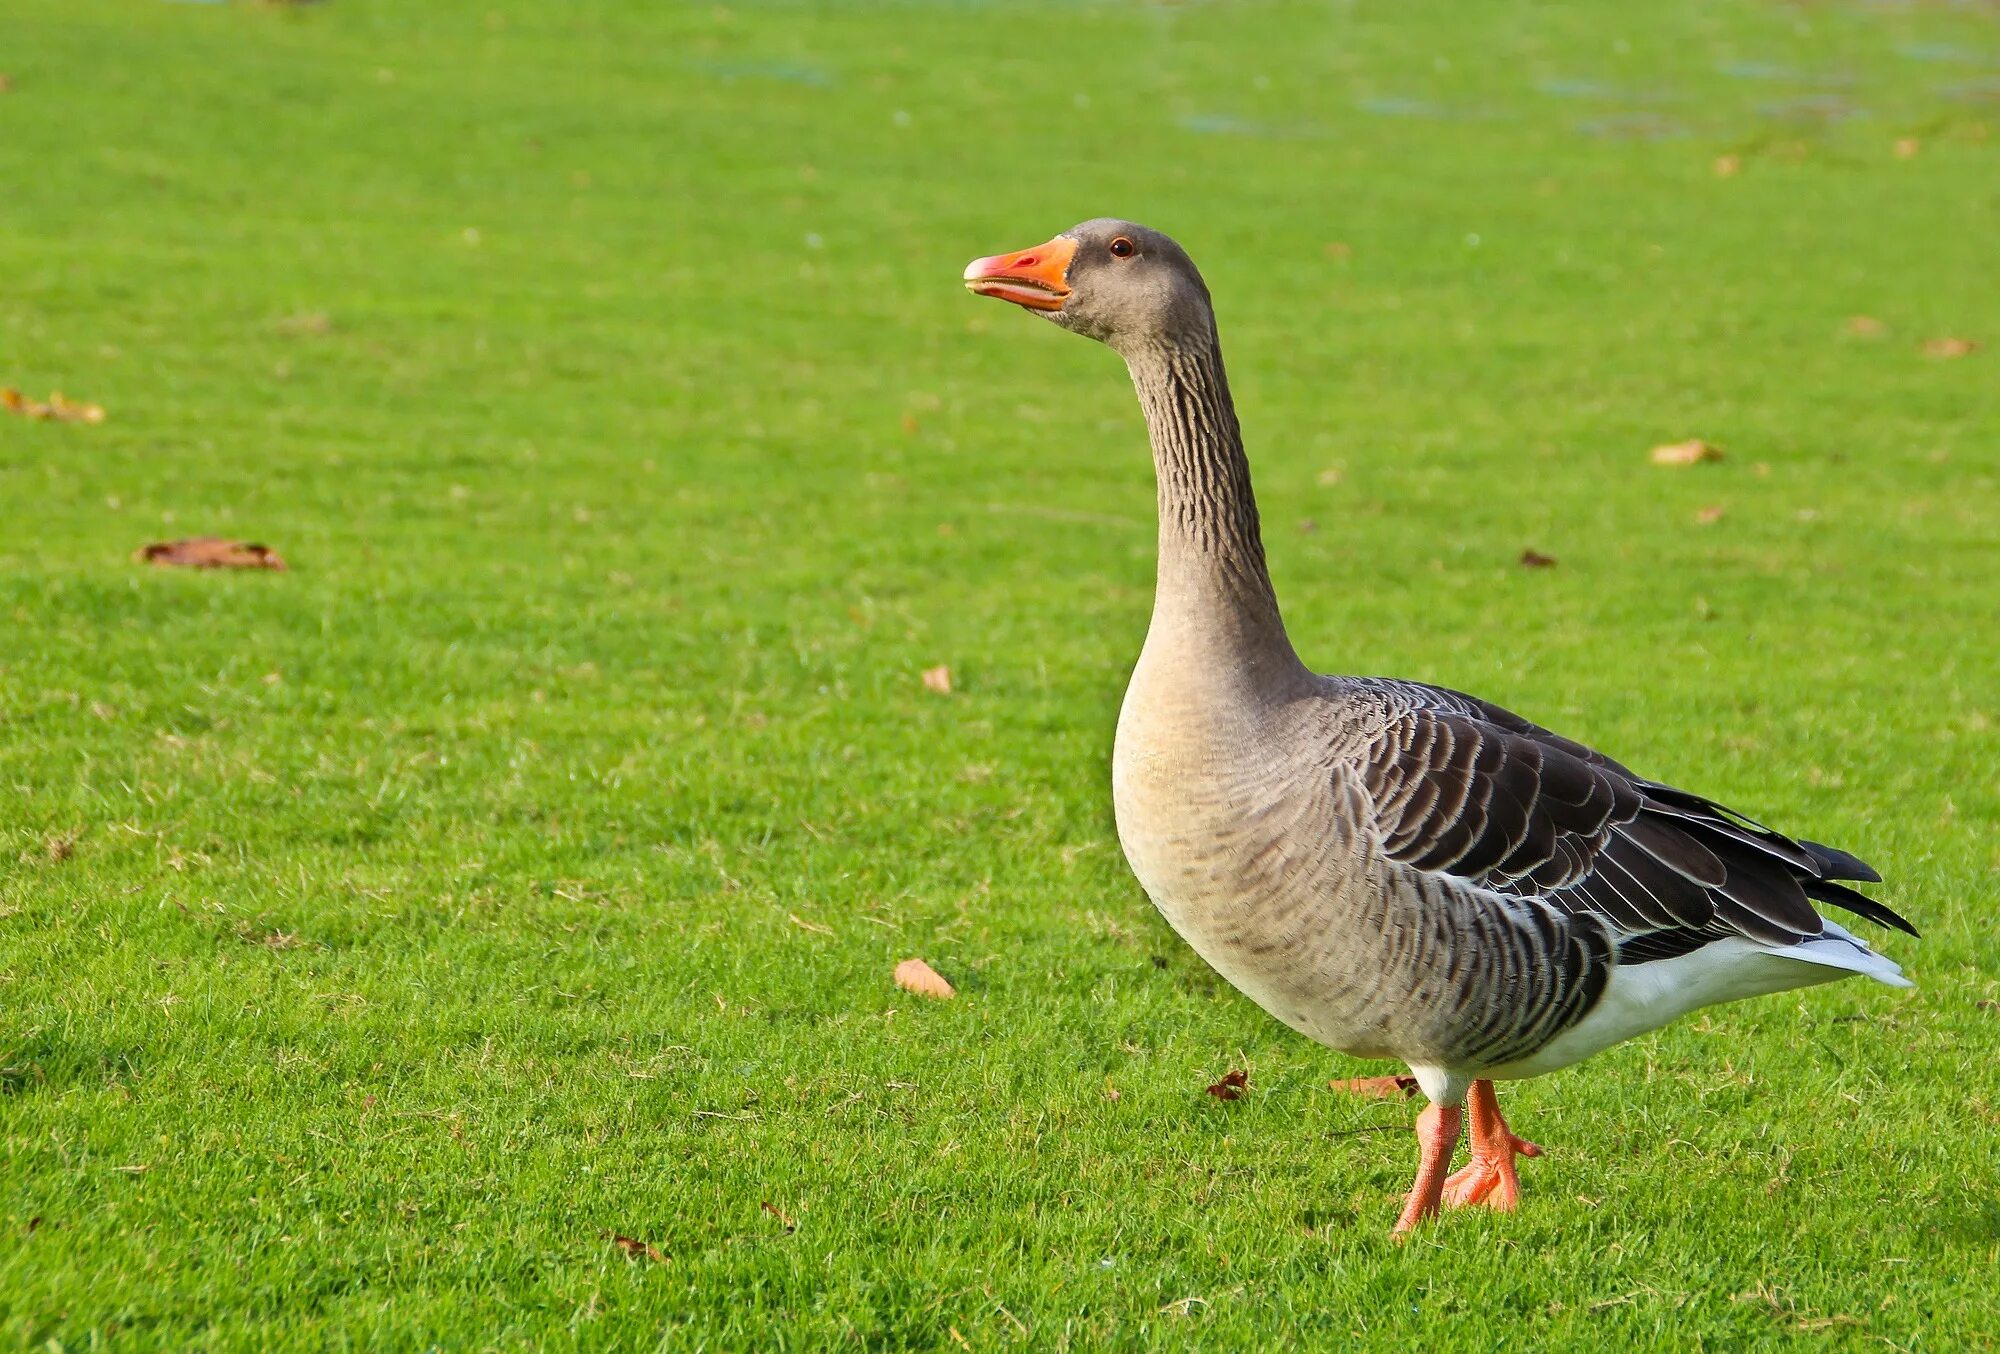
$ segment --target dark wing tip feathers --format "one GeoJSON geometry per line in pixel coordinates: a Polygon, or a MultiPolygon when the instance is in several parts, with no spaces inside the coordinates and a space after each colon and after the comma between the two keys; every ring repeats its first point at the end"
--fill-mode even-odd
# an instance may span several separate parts
{"type": "Polygon", "coordinates": [[[1917,938],[1921,935],[1911,922],[1881,902],[1828,879],[1803,881],[1802,887],[1805,893],[1814,900],[1842,908],[1886,928],[1892,928],[1917,938]]]}
{"type": "Polygon", "coordinates": [[[1800,839],[1797,844],[1813,857],[1820,868],[1820,878],[1831,880],[1850,880],[1871,883],[1882,883],[1882,877],[1869,865],[1848,852],[1813,841],[1800,839]]]}

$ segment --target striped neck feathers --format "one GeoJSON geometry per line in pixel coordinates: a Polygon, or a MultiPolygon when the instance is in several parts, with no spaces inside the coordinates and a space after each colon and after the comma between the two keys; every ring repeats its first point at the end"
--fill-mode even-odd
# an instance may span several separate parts
{"type": "Polygon", "coordinates": [[[1172,610],[1194,611],[1210,630],[1219,624],[1240,642],[1277,645],[1290,652],[1268,572],[1249,467],[1213,323],[1193,340],[1134,346],[1124,352],[1149,430],[1158,483],[1159,571],[1156,618],[1172,610]]]}

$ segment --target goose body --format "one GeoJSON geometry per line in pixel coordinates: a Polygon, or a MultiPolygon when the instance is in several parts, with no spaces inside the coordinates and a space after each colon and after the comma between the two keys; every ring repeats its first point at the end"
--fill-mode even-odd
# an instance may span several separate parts
{"type": "Polygon", "coordinates": [[[1908,987],[1897,964],[1815,910],[1816,900],[1913,933],[1905,919],[1842,883],[1879,877],[1849,853],[1780,835],[1702,797],[1642,778],[1609,758],[1473,696],[1416,682],[1316,675],[1295,655],[1267,575],[1254,496],[1205,285],[1174,241],[1126,221],[1087,222],[1037,249],[975,261],[966,282],[1110,344],[1125,358],[1146,417],[1159,486],[1158,582],[1152,619],[1119,716],[1111,779],[1121,845],[1136,876],[1170,925],[1225,979],[1298,1033],[1351,1055],[1404,1061],[1432,1104],[1417,1124],[1424,1159],[1398,1230],[1453,1202],[1513,1203],[1513,1155],[1540,1151],[1506,1130],[1490,1082],[1551,1072],[1708,1004],[1860,975],[1908,987]],[[1468,1091],[1472,1094],[1473,1162],[1446,1178],[1468,1091]]]}

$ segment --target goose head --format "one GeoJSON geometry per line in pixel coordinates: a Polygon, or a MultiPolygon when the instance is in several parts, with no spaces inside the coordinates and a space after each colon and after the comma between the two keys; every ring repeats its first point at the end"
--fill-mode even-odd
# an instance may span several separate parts
{"type": "Polygon", "coordinates": [[[1129,221],[1101,217],[1080,224],[1034,248],[975,259],[962,274],[968,291],[1013,303],[1041,315],[1064,328],[1105,343],[1123,352],[1137,348],[1173,346],[1209,338],[1213,332],[1211,301],[1201,276],[1184,250],[1167,235],[1129,221]]]}

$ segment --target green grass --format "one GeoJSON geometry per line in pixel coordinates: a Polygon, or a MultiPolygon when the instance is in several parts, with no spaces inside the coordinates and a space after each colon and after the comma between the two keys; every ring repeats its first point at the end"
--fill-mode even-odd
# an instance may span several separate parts
{"type": "Polygon", "coordinates": [[[207,4],[9,0],[0,31],[0,384],[103,403],[103,425],[0,424],[0,1336],[16,1348],[547,1347],[1042,1349],[1161,1346],[1992,1348],[2000,1336],[2000,944],[1994,924],[2000,809],[2000,23],[1979,5],[909,4],[207,4]],[[1469,687],[1662,776],[1872,859],[1925,939],[1888,941],[1919,991],[1847,985],[1717,1009],[1506,1095],[1518,1128],[1548,1146],[1515,1216],[1456,1216],[1400,1248],[1385,1235],[1415,1160],[1407,1106],[1343,1099],[1325,1081],[1374,1070],[1300,1041],[1217,981],[1160,923],[1121,863],[1107,803],[1110,729],[1150,605],[1151,471],[1125,376],[1108,353],[960,290],[962,263],[1109,212],[1177,234],[1215,289],[1283,599],[1310,662],[1469,687]],[[146,541],[211,531],[270,542],[290,573],[191,575],[131,563],[146,541]],[[924,1005],[888,981],[916,953],[959,984],[958,1001],[924,1005]],[[1665,471],[1647,448],[1693,436],[1725,446],[1722,463],[1665,471]],[[1202,1094],[1231,1066],[1251,1073],[1241,1102],[1202,1094]],[[666,1263],[625,1259],[606,1231],[653,1243],[666,1263]],[[1919,351],[1944,335],[1985,345],[1957,361],[1919,351]]]}

